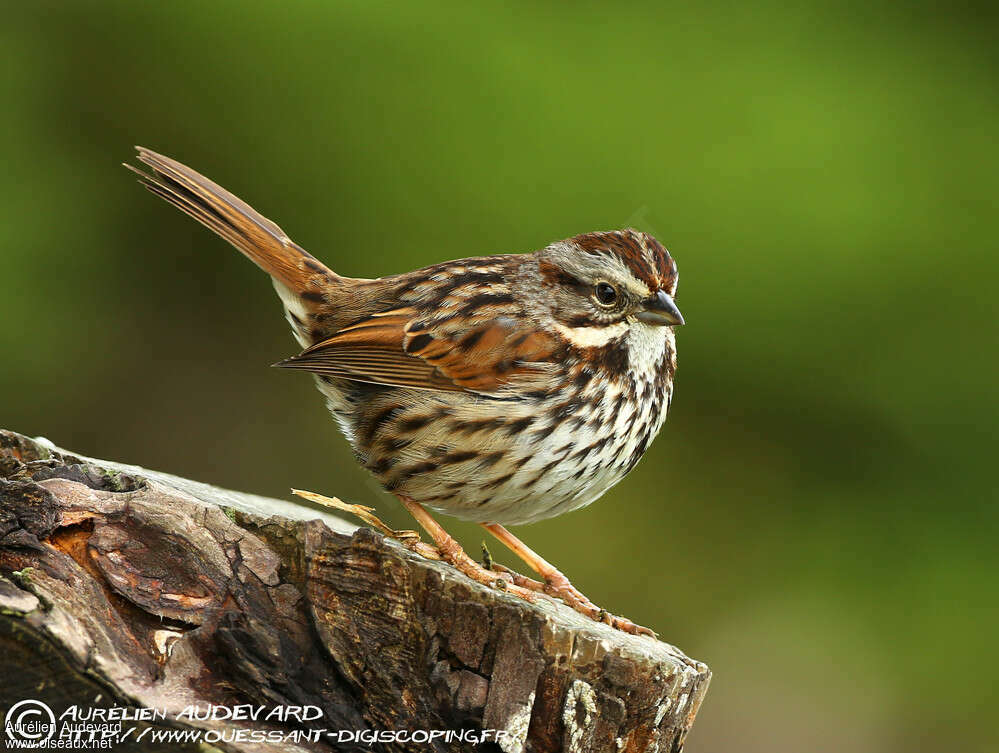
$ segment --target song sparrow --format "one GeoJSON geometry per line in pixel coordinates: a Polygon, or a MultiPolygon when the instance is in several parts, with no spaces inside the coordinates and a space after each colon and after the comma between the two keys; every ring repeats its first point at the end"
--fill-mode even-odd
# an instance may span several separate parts
{"type": "Polygon", "coordinates": [[[685,323],[673,300],[677,284],[677,266],[665,248],[651,236],[634,230],[588,233],[554,243],[534,253],[466,258],[380,279],[358,279],[339,276],[288,238],[280,228],[213,182],[180,163],[139,146],[138,159],[153,169],[150,175],[132,167],[146,187],[217,233],[270,274],[302,353],[276,365],[313,372],[332,413],[363,466],[402,501],[433,538],[443,558],[480,582],[502,585],[528,598],[535,590],[557,596],[581,612],[631,632],[651,633],[627,620],[607,615],[575,589],[562,574],[501,526],[541,520],[580,508],[595,500],[636,465],[660,429],[670,404],[676,356],[673,326],[685,323]],[[483,524],[545,578],[542,584],[500,567],[485,569],[472,560],[425,511],[424,507],[483,524]]]}

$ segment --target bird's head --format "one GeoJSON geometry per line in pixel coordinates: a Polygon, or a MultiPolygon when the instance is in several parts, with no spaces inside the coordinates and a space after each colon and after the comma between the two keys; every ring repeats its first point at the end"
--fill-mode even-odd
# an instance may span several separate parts
{"type": "Polygon", "coordinates": [[[666,249],[652,235],[629,229],[620,231],[588,233],[552,244],[537,253],[538,269],[554,327],[569,342],[580,347],[601,347],[628,335],[628,341],[664,341],[671,333],[672,327],[685,324],[674,300],[678,280],[676,264],[666,249]]]}

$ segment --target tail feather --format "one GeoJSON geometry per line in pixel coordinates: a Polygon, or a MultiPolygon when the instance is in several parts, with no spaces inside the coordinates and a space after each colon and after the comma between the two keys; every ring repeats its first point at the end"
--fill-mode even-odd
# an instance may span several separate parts
{"type": "Polygon", "coordinates": [[[317,276],[331,282],[337,275],[290,239],[281,228],[234,195],[187,166],[143,147],[136,147],[139,160],[153,169],[150,174],[125,163],[125,166],[137,174],[145,187],[210,229],[226,240],[293,293],[299,293],[315,285],[317,276]]]}

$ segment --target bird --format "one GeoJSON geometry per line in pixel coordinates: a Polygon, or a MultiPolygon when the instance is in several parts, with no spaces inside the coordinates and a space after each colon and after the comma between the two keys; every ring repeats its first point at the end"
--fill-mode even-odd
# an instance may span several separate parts
{"type": "Polygon", "coordinates": [[[532,253],[472,256],[372,280],[341,276],[289,238],[283,230],[237,197],[186,165],[143,147],[136,147],[140,167],[127,164],[146,188],[216,233],[269,274],[301,352],[274,365],[311,373],[358,462],[402,503],[434,541],[433,553],[481,583],[533,600],[537,593],[561,600],[580,613],[632,634],[655,635],[649,629],[597,607],[556,568],[505,528],[551,518],[584,507],[597,499],[634,468],[660,430],[672,402],[676,357],[675,327],[685,324],[675,301],[678,277],[675,259],[652,235],[633,229],[591,232],[554,242],[532,253]],[[427,510],[479,523],[518,556],[542,579],[537,581],[497,564],[479,565],[427,510]]]}

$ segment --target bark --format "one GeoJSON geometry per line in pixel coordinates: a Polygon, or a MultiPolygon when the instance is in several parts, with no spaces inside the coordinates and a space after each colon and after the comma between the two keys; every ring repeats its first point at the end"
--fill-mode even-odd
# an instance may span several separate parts
{"type": "Polygon", "coordinates": [[[22,698],[42,700],[59,716],[72,706],[163,710],[165,718],[145,721],[115,750],[196,750],[198,745],[136,743],[140,729],[314,731],[298,739],[216,742],[214,747],[240,751],[369,750],[400,751],[679,751],[709,683],[710,670],[665,642],[622,634],[544,598],[532,604],[471,581],[445,564],[420,557],[380,534],[304,505],[234,492],[140,468],[81,457],[11,432],[0,432],[0,714],[22,698]],[[332,730],[473,730],[502,730],[500,741],[476,746],[455,738],[369,744],[325,735],[332,730]],[[176,719],[181,710],[212,705],[266,709],[256,721],[176,719]],[[275,718],[273,709],[297,709],[317,719],[275,718]]]}

